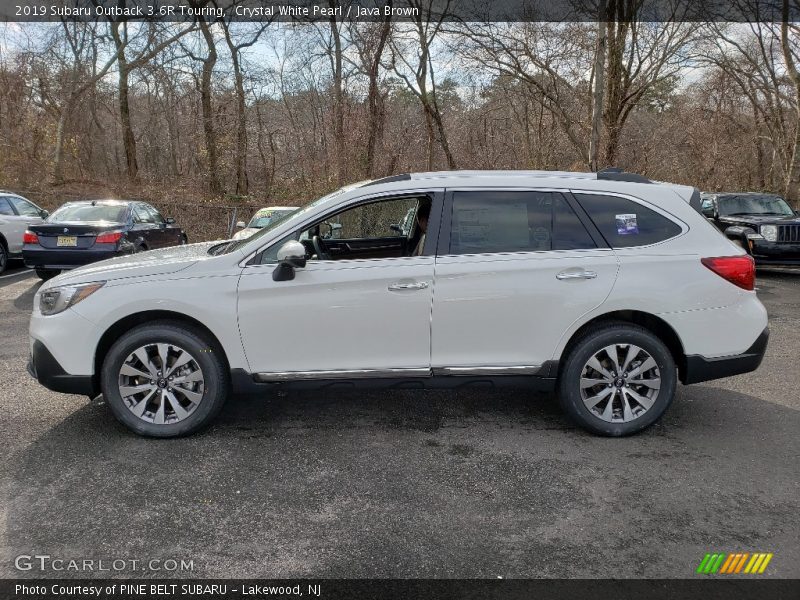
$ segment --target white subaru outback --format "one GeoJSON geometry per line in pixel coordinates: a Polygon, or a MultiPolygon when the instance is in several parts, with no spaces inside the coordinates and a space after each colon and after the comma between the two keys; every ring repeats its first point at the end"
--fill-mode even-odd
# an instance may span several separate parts
{"type": "Polygon", "coordinates": [[[638,175],[611,170],[599,174],[555,172],[440,172],[395,176],[345,187],[302,208],[244,240],[195,244],[112,259],[65,273],[44,284],[36,296],[30,324],[31,374],[50,390],[94,396],[102,392],[117,419],[141,435],[164,437],[188,434],[211,422],[231,393],[269,392],[288,385],[353,385],[422,387],[523,383],[535,389],[556,390],[567,415],[593,433],[616,436],[634,433],[654,423],[672,403],[678,381],[689,384],[751,371],[760,365],[768,339],[767,313],[754,292],[754,261],[715,229],[699,212],[700,196],[694,188],[652,182],[638,175]],[[412,227],[396,226],[412,211],[412,227]]]}

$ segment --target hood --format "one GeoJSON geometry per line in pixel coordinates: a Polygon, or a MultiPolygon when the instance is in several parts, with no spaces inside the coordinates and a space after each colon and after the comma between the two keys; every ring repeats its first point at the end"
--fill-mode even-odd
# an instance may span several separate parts
{"type": "Polygon", "coordinates": [[[720,220],[727,223],[733,223],[751,225],[776,224],[776,225],[785,224],[800,224],[800,216],[794,215],[785,215],[787,216],[773,215],[743,214],[741,215],[720,216],[720,220]]]}
{"type": "Polygon", "coordinates": [[[106,281],[134,277],[160,275],[174,273],[184,269],[201,260],[215,258],[207,253],[209,248],[221,242],[213,241],[173,247],[165,249],[148,251],[129,255],[121,256],[90,264],[64,273],[49,281],[44,287],[53,287],[65,284],[105,280],[106,281]]]}

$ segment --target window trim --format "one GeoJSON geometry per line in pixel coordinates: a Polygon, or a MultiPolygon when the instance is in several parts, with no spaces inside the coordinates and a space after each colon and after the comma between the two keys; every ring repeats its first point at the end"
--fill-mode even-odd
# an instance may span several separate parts
{"type": "MultiPolygon", "coordinates": [[[[681,228],[681,232],[671,237],[648,244],[630,246],[616,247],[609,244],[606,246],[615,251],[624,251],[645,248],[651,248],[677,239],[687,234],[690,228],[687,223],[675,215],[654,204],[651,203],[641,198],[624,193],[608,191],[580,190],[572,188],[569,192],[577,197],[578,194],[612,196],[628,200],[641,205],[647,208],[669,220],[681,228]]],[[[579,204],[576,197],[575,202],[579,204]]]]}
{"type": "Polygon", "coordinates": [[[276,263],[264,263],[256,262],[257,258],[274,244],[291,234],[304,230],[314,224],[339,213],[367,204],[383,201],[399,200],[423,196],[428,196],[431,201],[431,214],[429,215],[428,228],[424,249],[424,254],[418,257],[388,257],[373,259],[358,258],[321,261],[316,261],[314,265],[352,265],[358,263],[368,266],[371,261],[403,260],[425,258],[434,258],[437,239],[433,232],[439,230],[442,217],[442,211],[444,204],[444,188],[438,187],[426,187],[418,189],[397,190],[362,196],[335,205],[326,210],[317,213],[289,230],[276,235],[257,249],[244,257],[238,264],[242,267],[268,267],[274,269],[276,263]]]}
{"type": "Polygon", "coordinates": [[[585,213],[567,188],[536,187],[524,186],[458,186],[445,189],[442,223],[439,234],[436,254],[437,258],[447,257],[474,256],[524,255],[539,254],[546,252],[583,252],[607,249],[610,247],[594,224],[585,213]],[[453,205],[453,197],[456,192],[489,192],[521,192],[544,193],[557,193],[561,195],[576,215],[595,244],[596,248],[591,248],[567,250],[532,250],[455,254],[450,251],[453,205]]]}

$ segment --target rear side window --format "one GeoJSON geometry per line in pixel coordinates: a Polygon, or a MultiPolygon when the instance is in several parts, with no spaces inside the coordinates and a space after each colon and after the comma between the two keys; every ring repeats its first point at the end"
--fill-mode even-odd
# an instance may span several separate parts
{"type": "Polygon", "coordinates": [[[11,216],[16,215],[6,197],[0,197],[0,215],[11,216]]]}
{"type": "Polygon", "coordinates": [[[596,247],[595,243],[563,196],[557,192],[511,191],[486,191],[454,192],[449,249],[451,254],[469,254],[584,249],[596,247]]]}
{"type": "Polygon", "coordinates": [[[638,203],[621,197],[595,194],[575,194],[576,199],[588,214],[610,246],[616,248],[643,246],[663,241],[681,234],[681,227],[669,219],[638,203]]]}

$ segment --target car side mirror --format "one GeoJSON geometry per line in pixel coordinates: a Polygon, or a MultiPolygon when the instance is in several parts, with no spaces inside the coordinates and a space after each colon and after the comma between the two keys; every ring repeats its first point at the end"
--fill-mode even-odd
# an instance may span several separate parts
{"type": "Polygon", "coordinates": [[[165,219],[165,223],[168,225],[171,225],[176,223],[176,221],[174,218],[170,217],[169,217],[165,219]]]}
{"type": "Polygon", "coordinates": [[[242,229],[246,227],[246,223],[243,221],[239,221],[236,223],[236,227],[240,229],[242,229]]]}
{"type": "Polygon", "coordinates": [[[398,224],[389,224],[389,229],[394,232],[402,235],[403,233],[402,227],[398,224]]]}
{"type": "Polygon", "coordinates": [[[703,215],[709,218],[715,218],[716,216],[713,206],[708,206],[701,209],[703,215]]]}
{"type": "Polygon", "coordinates": [[[306,267],[306,253],[305,246],[298,241],[290,240],[285,243],[277,252],[278,265],[273,272],[273,281],[282,281],[293,280],[295,277],[295,269],[306,267]]]}
{"type": "Polygon", "coordinates": [[[42,209],[39,213],[41,218],[44,219],[46,219],[50,215],[49,211],[42,209]]]}

